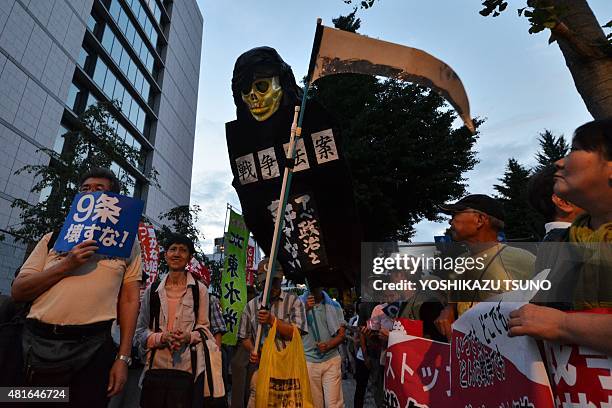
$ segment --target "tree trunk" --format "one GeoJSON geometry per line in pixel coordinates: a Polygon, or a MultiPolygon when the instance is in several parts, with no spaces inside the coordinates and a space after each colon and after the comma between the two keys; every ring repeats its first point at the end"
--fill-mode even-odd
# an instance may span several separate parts
{"type": "Polygon", "coordinates": [[[586,0],[551,0],[555,7],[561,14],[561,23],[551,30],[554,39],[556,39],[573,78],[576,87],[588,110],[595,119],[599,119],[612,117],[612,54],[610,50],[612,46],[607,45],[607,40],[601,27],[586,0]]]}

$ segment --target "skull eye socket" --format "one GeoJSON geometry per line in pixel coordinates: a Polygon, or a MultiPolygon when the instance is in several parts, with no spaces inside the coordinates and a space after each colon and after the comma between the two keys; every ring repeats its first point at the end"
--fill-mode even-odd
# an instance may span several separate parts
{"type": "Polygon", "coordinates": [[[259,92],[264,93],[268,91],[270,85],[268,81],[262,80],[258,80],[260,81],[256,81],[254,84],[255,89],[259,92]]]}

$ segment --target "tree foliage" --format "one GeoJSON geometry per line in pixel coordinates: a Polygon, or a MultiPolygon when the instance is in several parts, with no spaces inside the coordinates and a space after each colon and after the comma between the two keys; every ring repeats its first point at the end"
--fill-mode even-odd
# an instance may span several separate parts
{"type": "MultiPolygon", "coordinates": [[[[333,116],[342,136],[343,148],[351,169],[357,205],[364,227],[366,241],[409,240],[414,233],[413,225],[424,218],[432,220],[439,220],[436,205],[459,197],[465,193],[463,173],[473,168],[477,161],[472,149],[476,139],[466,127],[452,128],[457,115],[438,94],[414,84],[392,80],[380,80],[372,76],[356,75],[335,75],[321,78],[312,89],[312,97],[324,106],[333,116]]],[[[333,20],[339,28],[358,28],[360,23],[353,11],[350,15],[333,20]]],[[[483,122],[476,119],[476,126],[483,122]]]]}
{"type": "Polygon", "coordinates": [[[499,179],[500,183],[493,186],[498,193],[497,198],[502,202],[505,214],[505,227],[504,231],[508,240],[531,240],[538,239],[541,235],[541,231],[538,231],[537,225],[543,224],[540,216],[529,206],[527,196],[527,187],[529,179],[531,175],[531,171],[520,164],[513,158],[509,158],[504,175],[499,179]]]}
{"type": "Polygon", "coordinates": [[[158,232],[158,239],[163,245],[171,232],[178,233],[186,236],[193,241],[196,251],[195,258],[202,261],[201,245],[200,240],[205,238],[196,226],[200,216],[201,210],[200,206],[196,204],[192,206],[186,205],[177,206],[161,214],[159,218],[165,223],[158,232]]]}
{"type": "Polygon", "coordinates": [[[556,137],[549,130],[545,130],[539,134],[538,142],[540,146],[540,151],[536,153],[537,164],[534,171],[538,171],[547,166],[554,163],[567,155],[569,150],[569,146],[566,141],[563,135],[556,137]]]}
{"type": "MultiPolygon", "coordinates": [[[[116,102],[106,103],[102,102],[92,106],[80,115],[76,130],[63,134],[64,146],[61,155],[50,149],[39,149],[49,157],[49,162],[27,165],[16,171],[16,174],[26,173],[34,176],[35,183],[30,192],[37,194],[46,191],[50,194],[34,205],[23,199],[16,199],[11,206],[20,210],[21,223],[10,228],[10,232],[18,241],[29,243],[37,241],[46,233],[53,229],[59,229],[63,223],[74,197],[78,192],[78,183],[82,174],[95,167],[110,168],[113,163],[138,165],[142,159],[141,152],[125,143],[115,130],[115,119],[112,111],[118,107],[116,102]]],[[[133,182],[126,173],[117,175],[122,183],[123,193],[127,193],[129,186],[133,186],[133,182]]],[[[153,168],[149,173],[149,182],[156,183],[156,172],[153,168]]]]}
{"type": "Polygon", "coordinates": [[[535,156],[537,164],[531,171],[513,158],[509,159],[503,177],[499,179],[501,183],[493,187],[498,193],[497,198],[502,201],[506,215],[506,237],[511,240],[516,239],[520,240],[529,239],[540,240],[544,235],[545,218],[531,207],[528,200],[528,185],[529,179],[534,173],[566,156],[568,152],[569,147],[563,135],[557,137],[550,130],[545,130],[539,134],[538,142],[540,147],[535,156]]]}

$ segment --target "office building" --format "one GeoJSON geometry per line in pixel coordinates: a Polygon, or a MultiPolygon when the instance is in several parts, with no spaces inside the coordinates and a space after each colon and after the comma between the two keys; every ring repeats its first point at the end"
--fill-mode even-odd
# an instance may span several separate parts
{"type": "Polygon", "coordinates": [[[142,152],[143,159],[137,163],[123,162],[112,165],[115,171],[125,174],[135,182],[129,193],[145,200],[145,214],[156,222],[161,213],[175,206],[189,204],[203,25],[203,19],[195,0],[2,0],[0,4],[0,232],[4,232],[5,240],[0,243],[0,293],[7,293],[13,274],[23,260],[25,245],[17,244],[7,230],[20,223],[18,210],[11,208],[11,204],[17,197],[33,203],[45,198],[48,191],[32,195],[33,177],[27,174],[15,175],[15,171],[28,164],[49,163],[50,157],[39,149],[52,149],[60,153],[64,147],[64,134],[75,128],[79,115],[91,104],[101,101],[118,100],[120,105],[115,126],[118,134],[130,145],[142,152]],[[149,184],[145,175],[152,167],[157,170],[160,189],[149,184]]]}

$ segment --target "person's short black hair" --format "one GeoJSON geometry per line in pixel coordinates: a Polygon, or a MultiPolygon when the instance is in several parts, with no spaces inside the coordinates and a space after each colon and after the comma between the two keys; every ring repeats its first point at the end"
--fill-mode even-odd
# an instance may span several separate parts
{"type": "Polygon", "coordinates": [[[575,130],[572,142],[572,150],[582,150],[599,153],[606,159],[604,160],[612,161],[612,118],[608,118],[608,119],[596,120],[586,123],[579,127],[575,130]]]}
{"type": "Polygon", "coordinates": [[[184,244],[188,249],[191,256],[195,253],[195,247],[193,241],[185,235],[177,233],[170,233],[165,241],[165,249],[168,250],[172,244],[184,244]]]}
{"type": "Polygon", "coordinates": [[[113,171],[107,168],[96,167],[89,170],[82,175],[79,180],[79,186],[81,186],[87,179],[92,178],[103,178],[108,180],[111,182],[111,186],[110,191],[119,194],[121,191],[121,183],[113,171]]]}
{"type": "Polygon", "coordinates": [[[528,200],[531,207],[544,217],[546,222],[550,222],[554,220],[556,215],[556,207],[552,200],[552,196],[554,192],[554,175],[556,171],[556,167],[551,164],[541,169],[530,177],[527,188],[528,200]]]}

